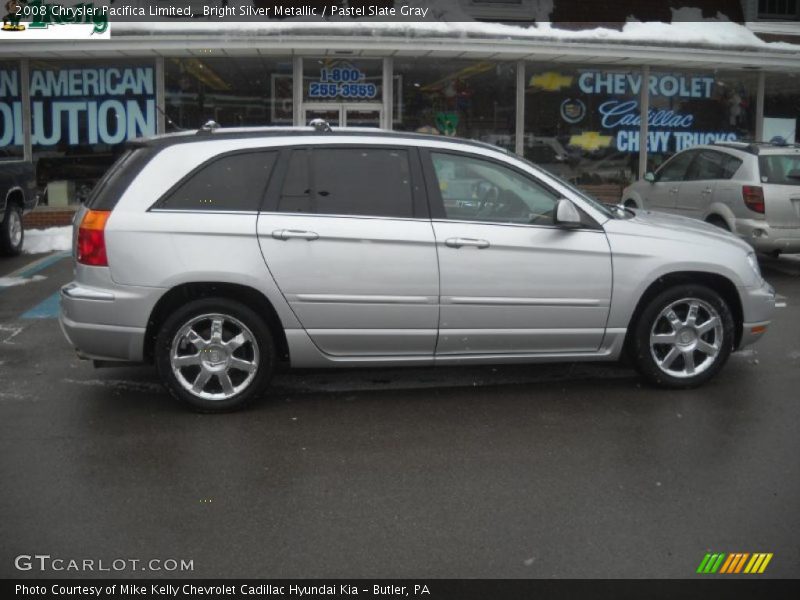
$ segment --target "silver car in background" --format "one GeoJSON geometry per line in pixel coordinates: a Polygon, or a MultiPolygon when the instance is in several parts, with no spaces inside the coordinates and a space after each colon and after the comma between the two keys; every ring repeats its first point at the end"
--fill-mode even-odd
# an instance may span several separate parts
{"type": "Polygon", "coordinates": [[[634,183],[623,191],[622,202],[627,207],[636,207],[677,214],[705,221],[736,234],[758,251],[774,255],[800,252],[800,147],[765,143],[726,142],[694,147],[675,154],[654,174],[649,172],[644,180],[634,183]]]}
{"type": "Polygon", "coordinates": [[[209,130],[158,137],[134,144],[101,181],[75,221],[75,280],[62,288],[60,321],[65,335],[81,357],[95,360],[97,365],[153,362],[170,393],[201,411],[222,411],[239,407],[262,394],[279,362],[291,367],[411,366],[621,359],[626,354],[648,380],[668,388],[702,385],[721,369],[731,352],[755,342],[767,329],[774,306],[774,290],[763,280],[751,249],[735,237],[703,223],[671,215],[637,214],[601,205],[559,179],[512,154],[485,144],[433,136],[352,129],[335,131],[325,128],[209,130]]]}

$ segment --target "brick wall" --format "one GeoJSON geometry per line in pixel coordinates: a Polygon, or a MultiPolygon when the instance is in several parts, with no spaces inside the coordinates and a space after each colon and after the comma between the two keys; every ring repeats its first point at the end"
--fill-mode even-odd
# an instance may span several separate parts
{"type": "Polygon", "coordinates": [[[77,208],[59,208],[41,207],[27,214],[23,218],[23,224],[26,229],[41,229],[71,225],[76,209],[77,208]]]}

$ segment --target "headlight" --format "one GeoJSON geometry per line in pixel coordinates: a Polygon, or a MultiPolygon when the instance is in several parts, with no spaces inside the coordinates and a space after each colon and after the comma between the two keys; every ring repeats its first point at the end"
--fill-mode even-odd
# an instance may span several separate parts
{"type": "Polygon", "coordinates": [[[759,280],[762,278],[759,264],[755,253],[751,252],[747,254],[747,259],[748,263],[756,275],[759,280]]]}

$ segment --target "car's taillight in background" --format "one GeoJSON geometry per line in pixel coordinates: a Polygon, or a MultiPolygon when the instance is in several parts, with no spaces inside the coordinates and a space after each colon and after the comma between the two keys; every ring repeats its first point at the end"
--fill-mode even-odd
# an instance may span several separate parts
{"type": "Polygon", "coordinates": [[[752,211],[763,214],[765,213],[765,205],[763,188],[759,186],[750,186],[746,185],[742,187],[743,200],[746,206],[752,211]]]}
{"type": "Polygon", "coordinates": [[[92,266],[108,266],[104,233],[105,225],[112,211],[87,210],[84,215],[79,227],[77,241],[77,261],[82,264],[92,266]]]}

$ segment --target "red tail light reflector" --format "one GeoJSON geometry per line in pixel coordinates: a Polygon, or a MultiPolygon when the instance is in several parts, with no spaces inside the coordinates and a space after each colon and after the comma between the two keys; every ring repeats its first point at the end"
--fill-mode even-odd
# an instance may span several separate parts
{"type": "Polygon", "coordinates": [[[763,214],[765,213],[765,205],[763,188],[759,186],[750,186],[746,185],[742,187],[742,192],[745,205],[752,211],[763,214]]]}
{"type": "Polygon", "coordinates": [[[87,210],[79,226],[77,242],[77,261],[82,264],[93,266],[108,266],[104,233],[105,225],[112,211],[105,211],[87,210]]]}

